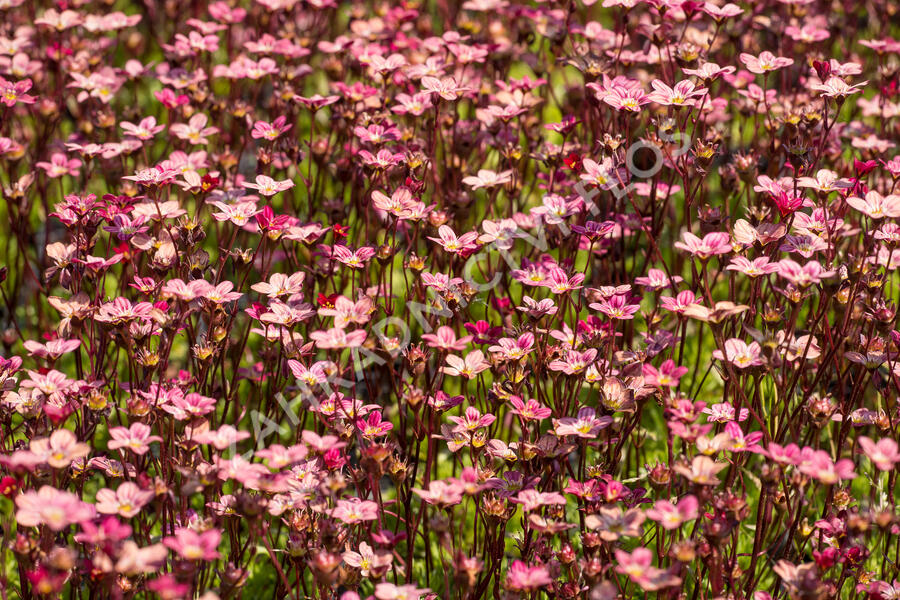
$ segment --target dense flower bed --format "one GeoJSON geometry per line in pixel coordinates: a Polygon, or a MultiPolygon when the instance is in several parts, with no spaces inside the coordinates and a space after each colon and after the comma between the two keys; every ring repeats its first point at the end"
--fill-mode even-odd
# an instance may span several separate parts
{"type": "Polygon", "coordinates": [[[344,2],[333,0],[179,1],[0,0],[0,178],[2,202],[0,342],[0,597],[7,598],[566,598],[900,599],[900,516],[897,512],[900,249],[900,9],[894,0],[762,0],[729,4],[687,0],[344,2]]]}

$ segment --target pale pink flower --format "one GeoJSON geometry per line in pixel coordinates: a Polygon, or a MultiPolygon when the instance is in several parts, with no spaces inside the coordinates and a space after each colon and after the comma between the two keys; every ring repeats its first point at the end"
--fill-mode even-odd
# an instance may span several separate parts
{"type": "Polygon", "coordinates": [[[732,364],[738,368],[743,369],[764,364],[764,360],[761,355],[762,351],[760,345],[755,341],[748,344],[737,338],[731,338],[724,343],[725,349],[724,353],[718,349],[713,351],[713,357],[732,364]]]}
{"type": "Polygon", "coordinates": [[[430,347],[448,351],[460,352],[464,350],[469,342],[473,339],[473,336],[464,336],[458,339],[455,332],[451,327],[445,326],[440,326],[434,334],[428,333],[421,336],[423,341],[425,341],[430,347]]]}
{"type": "Polygon", "coordinates": [[[696,497],[692,495],[687,495],[677,502],[677,506],[666,500],[660,500],[656,502],[652,508],[646,511],[647,517],[657,522],[665,529],[670,531],[679,528],[683,523],[697,519],[699,515],[699,503],[696,497]]]}
{"type": "Polygon", "coordinates": [[[382,572],[385,567],[389,568],[393,560],[391,552],[380,550],[376,551],[367,543],[364,541],[359,544],[359,551],[355,552],[350,550],[345,551],[342,556],[345,563],[360,570],[360,574],[364,577],[368,577],[372,571],[382,572]]]}
{"type": "Polygon", "coordinates": [[[573,435],[580,438],[588,439],[592,439],[596,438],[600,431],[610,425],[613,421],[612,417],[607,416],[597,417],[594,409],[587,407],[582,407],[578,412],[577,417],[565,417],[553,420],[555,434],[561,437],[569,435],[573,435]]]}
{"type": "Polygon", "coordinates": [[[542,565],[538,565],[530,566],[520,560],[514,560],[507,570],[505,585],[507,589],[517,592],[531,592],[544,588],[552,583],[548,569],[542,565]]]}
{"type": "Polygon", "coordinates": [[[892,218],[896,218],[900,217],[900,195],[891,194],[887,196],[883,196],[875,190],[870,190],[863,199],[855,196],[851,196],[846,199],[847,204],[873,219],[892,218]]]}
{"type": "Polygon", "coordinates": [[[99,490],[96,496],[96,511],[102,514],[117,514],[124,518],[131,518],[138,514],[144,506],[154,498],[154,492],[147,490],[142,490],[131,481],[121,483],[115,491],[107,488],[99,490]]]}
{"type": "Polygon", "coordinates": [[[175,552],[183,559],[191,561],[216,561],[220,556],[217,549],[221,540],[221,532],[217,529],[211,529],[201,533],[190,528],[176,528],[173,536],[163,538],[163,545],[175,552]]]}
{"type": "Polygon", "coordinates": [[[121,427],[117,427],[111,428],[109,432],[112,439],[107,446],[112,450],[123,448],[130,450],[138,455],[146,454],[149,450],[149,444],[153,442],[158,442],[163,441],[161,437],[155,435],[151,435],[151,428],[145,424],[140,422],[135,422],[129,428],[121,427]]]}
{"type": "Polygon", "coordinates": [[[274,141],[283,134],[290,130],[294,126],[291,124],[287,124],[285,115],[281,115],[275,119],[272,123],[260,120],[255,122],[250,136],[254,139],[263,139],[269,141],[274,141]]]}
{"type": "Polygon", "coordinates": [[[730,237],[727,233],[721,232],[714,232],[706,234],[702,239],[689,232],[684,232],[683,235],[684,242],[674,242],[674,248],[686,251],[702,260],[707,260],[713,256],[730,253],[732,249],[730,237]]]}
{"type": "Polygon", "coordinates": [[[15,502],[17,508],[16,519],[18,525],[26,527],[34,527],[45,525],[54,531],[59,532],[73,524],[88,521],[94,518],[95,512],[94,506],[82,501],[74,494],[46,485],[35,491],[28,491],[16,497],[15,502]]]}
{"type": "Polygon", "coordinates": [[[290,180],[277,181],[265,175],[258,175],[255,180],[255,183],[250,183],[244,182],[242,187],[257,190],[259,194],[266,197],[270,197],[280,192],[285,191],[294,187],[294,182],[290,180]]]}
{"type": "Polygon", "coordinates": [[[71,176],[77,176],[82,163],[80,159],[69,159],[64,153],[54,153],[51,157],[50,162],[36,162],[35,166],[44,170],[49,178],[57,178],[68,175],[71,176]]]}
{"type": "Polygon", "coordinates": [[[512,174],[512,170],[503,171],[499,173],[490,170],[482,169],[478,171],[477,176],[468,176],[462,179],[462,183],[475,189],[488,188],[506,184],[510,182],[512,174]]]}
{"type": "Polygon", "coordinates": [[[793,64],[794,60],[787,57],[776,57],[771,51],[763,51],[758,57],[745,53],[741,53],[739,57],[741,61],[747,66],[747,69],[753,73],[761,74],[770,72],[793,64]]]}
{"type": "Polygon", "coordinates": [[[889,437],[885,437],[876,442],[865,436],[860,436],[857,440],[862,451],[880,471],[891,471],[897,463],[900,463],[900,454],[897,443],[889,437]]]}
{"type": "Polygon", "coordinates": [[[438,230],[439,238],[431,237],[427,238],[439,244],[448,252],[454,254],[459,254],[467,251],[476,249],[479,245],[475,242],[478,237],[477,232],[471,231],[458,236],[454,232],[452,228],[446,225],[441,225],[438,230]]]}
{"type": "Polygon", "coordinates": [[[378,505],[376,502],[365,500],[356,497],[352,497],[347,499],[337,500],[336,507],[330,510],[330,516],[341,521],[346,524],[351,525],[367,521],[375,521],[378,517],[378,505]]]}
{"type": "Polygon", "coordinates": [[[825,279],[834,275],[834,271],[826,270],[818,261],[809,261],[803,266],[789,259],[783,259],[777,263],[778,271],[779,275],[794,284],[802,288],[821,283],[822,279],[825,279]]]}
{"type": "Polygon", "coordinates": [[[490,365],[485,358],[481,350],[475,350],[465,355],[465,358],[461,358],[455,355],[448,355],[446,358],[446,366],[442,367],[442,372],[450,376],[461,376],[467,379],[473,379],[480,373],[490,368],[490,365]]]}
{"type": "Polygon", "coordinates": [[[674,87],[670,87],[660,80],[652,80],[651,85],[655,91],[647,96],[653,102],[666,106],[693,106],[699,104],[695,98],[701,98],[708,93],[706,88],[696,88],[694,83],[689,80],[684,80],[677,83],[674,87]]]}

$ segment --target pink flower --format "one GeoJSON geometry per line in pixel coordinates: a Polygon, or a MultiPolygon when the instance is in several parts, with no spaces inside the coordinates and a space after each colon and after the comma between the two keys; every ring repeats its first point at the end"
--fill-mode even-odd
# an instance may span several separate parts
{"type": "Polygon", "coordinates": [[[553,267],[547,274],[543,281],[540,284],[541,287],[547,287],[553,294],[563,294],[576,289],[581,289],[581,284],[586,276],[582,273],[577,273],[570,277],[567,274],[564,270],[558,267],[553,267]]]}
{"type": "Polygon", "coordinates": [[[694,76],[707,81],[711,81],[723,75],[729,75],[735,73],[735,67],[732,66],[720,67],[717,63],[705,62],[696,69],[681,69],[685,74],[694,76]]]}
{"type": "Polygon", "coordinates": [[[741,53],[739,57],[741,61],[746,65],[748,70],[754,73],[761,74],[776,70],[793,64],[795,60],[785,57],[777,57],[769,51],[763,51],[758,57],[745,53],[741,53]]]}
{"type": "Polygon", "coordinates": [[[391,422],[386,420],[382,420],[382,415],[381,411],[372,411],[366,419],[358,419],[356,422],[357,429],[359,429],[363,438],[371,440],[388,434],[394,428],[391,422]]]}
{"type": "Polygon", "coordinates": [[[16,497],[15,502],[17,508],[16,515],[16,520],[20,526],[33,527],[44,525],[57,532],[61,531],[73,524],[88,521],[94,518],[95,512],[94,506],[81,501],[76,495],[45,485],[37,491],[28,491],[16,497]]]}
{"type": "Polygon", "coordinates": [[[630,320],[634,318],[634,314],[641,308],[636,304],[628,304],[628,301],[624,295],[615,295],[599,303],[593,303],[589,304],[589,308],[599,311],[613,319],[624,320],[630,320]]]}
{"type": "Polygon", "coordinates": [[[471,231],[458,236],[454,233],[452,228],[446,225],[441,225],[438,230],[439,238],[428,237],[428,239],[440,244],[444,250],[453,254],[461,254],[475,249],[479,246],[474,242],[478,237],[477,232],[471,231]]]}
{"type": "Polygon", "coordinates": [[[440,349],[446,351],[460,352],[465,350],[466,346],[474,338],[471,336],[464,336],[458,339],[455,332],[451,327],[445,326],[440,326],[434,334],[428,333],[421,336],[422,340],[426,342],[429,347],[440,349]]]}
{"type": "Polygon", "coordinates": [[[731,364],[740,369],[761,365],[765,362],[761,356],[761,346],[755,341],[748,345],[740,339],[733,338],[726,341],[724,345],[725,349],[724,353],[718,349],[713,351],[713,357],[731,364]]]}
{"type": "Polygon", "coordinates": [[[693,458],[690,464],[677,464],[672,467],[673,471],[681,475],[691,482],[701,485],[716,485],[720,482],[716,476],[719,471],[729,466],[725,463],[717,462],[705,455],[698,455],[693,458]]]}
{"type": "Polygon", "coordinates": [[[35,439],[30,442],[29,449],[34,455],[48,464],[51,468],[62,469],[68,467],[73,461],[88,456],[91,450],[90,445],[78,441],[74,433],[66,429],[60,429],[52,433],[49,438],[43,438],[35,439]]]}
{"type": "Polygon", "coordinates": [[[496,419],[495,415],[489,414],[482,415],[480,411],[474,407],[468,407],[465,411],[463,417],[449,416],[448,419],[457,424],[453,431],[456,432],[470,433],[482,428],[487,427],[493,423],[496,419]]]}
{"type": "Polygon", "coordinates": [[[32,88],[32,79],[27,79],[13,83],[1,77],[0,78],[0,102],[11,108],[17,103],[28,104],[35,104],[36,98],[26,93],[32,88]]]}
{"type": "Polygon", "coordinates": [[[430,482],[427,490],[413,488],[412,491],[421,498],[426,503],[442,507],[447,507],[459,504],[462,500],[463,493],[464,489],[461,483],[454,479],[450,479],[446,481],[440,480],[435,480],[430,482]]]}
{"type": "Polygon", "coordinates": [[[537,590],[551,584],[552,582],[548,569],[542,565],[530,566],[519,560],[515,560],[510,565],[507,571],[505,584],[506,588],[515,592],[528,592],[537,590]]]}
{"type": "Polygon", "coordinates": [[[551,409],[544,406],[534,399],[530,399],[525,403],[517,396],[512,396],[509,401],[513,408],[510,413],[517,415],[524,421],[539,421],[550,417],[552,413],[551,409]]]}
{"type": "Polygon", "coordinates": [[[161,442],[162,438],[151,434],[151,428],[143,423],[139,422],[135,422],[129,428],[121,427],[117,427],[111,428],[109,432],[112,439],[108,445],[110,450],[125,448],[140,456],[146,454],[149,450],[149,444],[153,442],[161,442]]]}
{"type": "Polygon", "coordinates": [[[341,521],[346,524],[351,525],[367,521],[375,521],[378,517],[378,504],[372,501],[364,500],[354,497],[346,499],[338,500],[335,507],[330,510],[330,516],[341,521]]]}
{"type": "Polygon", "coordinates": [[[614,186],[620,185],[627,180],[627,173],[620,169],[616,169],[611,157],[606,157],[598,163],[589,158],[585,158],[581,163],[586,172],[580,175],[581,180],[596,186],[602,189],[608,189],[614,186]]]}
{"type": "Polygon", "coordinates": [[[706,260],[713,256],[730,253],[732,249],[730,237],[727,233],[719,232],[707,233],[702,240],[690,232],[685,232],[683,235],[684,242],[675,242],[674,247],[678,249],[686,251],[702,260],[706,260]]]}
{"type": "Polygon", "coordinates": [[[399,130],[389,123],[387,127],[383,125],[375,124],[371,124],[367,127],[358,126],[354,128],[354,134],[361,142],[376,145],[383,144],[388,141],[394,141],[399,139],[399,130]]]}
{"type": "Polygon", "coordinates": [[[616,572],[627,575],[645,591],[654,591],[668,587],[672,587],[681,584],[680,578],[665,571],[652,566],[652,552],[644,547],[639,547],[629,554],[623,550],[615,549],[615,555],[617,564],[615,568],[616,572]]]}
{"type": "Polygon", "coordinates": [[[342,556],[345,563],[360,570],[360,575],[367,577],[373,572],[383,572],[385,567],[390,567],[393,559],[390,552],[380,550],[376,551],[367,543],[363,541],[359,546],[359,551],[355,552],[350,550],[345,551],[342,556]]]}
{"type": "Polygon", "coordinates": [[[865,200],[856,196],[851,196],[846,199],[847,204],[871,218],[876,220],[884,218],[896,218],[900,217],[900,195],[893,195],[883,196],[875,190],[871,190],[865,196],[865,200]]]}
{"type": "Polygon", "coordinates": [[[662,363],[658,370],[649,363],[642,364],[642,372],[644,379],[644,384],[655,387],[677,387],[682,376],[688,372],[688,367],[678,366],[673,360],[669,359],[662,363]]]}
{"type": "Polygon", "coordinates": [[[636,113],[641,111],[643,106],[649,103],[651,100],[640,87],[631,87],[629,88],[616,86],[606,92],[603,96],[602,100],[617,110],[636,113]]]}
{"type": "Polygon", "coordinates": [[[243,187],[251,189],[257,190],[259,194],[266,197],[270,197],[280,192],[285,191],[294,187],[293,181],[287,180],[277,181],[267,176],[262,175],[258,175],[254,183],[243,183],[243,187]]]}
{"type": "Polygon", "coordinates": [[[302,270],[289,275],[278,273],[273,273],[269,278],[268,282],[262,282],[251,285],[251,289],[270,298],[277,298],[283,296],[290,296],[302,292],[306,274],[302,270]]]}
{"type": "Polygon", "coordinates": [[[308,336],[315,342],[317,347],[323,349],[332,349],[355,348],[361,346],[367,337],[367,332],[363,329],[348,332],[344,329],[340,328],[334,328],[324,331],[314,331],[308,336]]]}
{"type": "Polygon", "coordinates": [[[725,433],[731,438],[730,451],[735,452],[756,451],[760,450],[758,445],[763,436],[763,432],[755,432],[745,435],[737,422],[732,421],[726,424],[725,429],[725,433]]]}
{"type": "Polygon", "coordinates": [[[507,338],[501,338],[496,345],[490,346],[487,350],[500,354],[504,359],[516,361],[520,360],[529,354],[533,348],[535,339],[533,334],[527,332],[520,335],[517,339],[507,338]]]}
{"type": "Polygon", "coordinates": [[[239,431],[231,425],[223,424],[218,429],[202,431],[190,434],[190,439],[195,442],[201,444],[209,444],[221,451],[233,447],[239,442],[249,438],[251,436],[250,432],[244,431],[239,431]]]}
{"type": "Polygon", "coordinates": [[[197,113],[192,116],[187,124],[177,123],[170,126],[169,131],[180,139],[187,141],[194,145],[204,145],[209,143],[207,137],[219,132],[218,128],[212,127],[207,127],[208,117],[202,113],[197,113]]]}
{"type": "Polygon", "coordinates": [[[594,409],[587,407],[583,407],[578,412],[577,417],[566,417],[553,420],[555,434],[561,437],[569,435],[573,435],[580,438],[588,439],[592,439],[596,438],[600,431],[610,425],[613,421],[612,417],[606,416],[597,418],[594,409]]]}
{"type": "Polygon", "coordinates": [[[725,268],[726,270],[737,271],[754,278],[780,271],[778,263],[771,263],[768,257],[759,257],[751,261],[742,256],[735,256],[725,268]]]}
{"type": "Polygon", "coordinates": [[[56,339],[48,341],[45,345],[31,340],[26,340],[23,344],[30,356],[48,358],[51,360],[56,360],[61,356],[80,348],[81,342],[79,339],[56,339]]]}
{"type": "Polygon", "coordinates": [[[461,376],[467,379],[473,379],[480,373],[490,368],[489,364],[480,350],[474,350],[463,358],[453,355],[446,356],[446,366],[442,367],[442,372],[451,376],[461,376]]]}
{"type": "Polygon", "coordinates": [[[488,170],[483,169],[478,171],[477,176],[468,176],[462,179],[462,183],[475,189],[488,188],[506,184],[511,180],[512,171],[505,171],[498,173],[488,170]]]}
{"type": "Polygon", "coordinates": [[[844,480],[849,480],[855,478],[854,465],[850,459],[841,459],[836,462],[833,461],[828,453],[822,450],[814,450],[810,448],[804,448],[801,452],[800,462],[798,468],[803,473],[817,480],[826,485],[832,485],[844,480]]]}
{"type": "Polygon", "coordinates": [[[268,141],[274,141],[283,134],[290,130],[294,126],[291,124],[286,124],[286,117],[282,115],[275,119],[272,123],[260,120],[255,122],[250,136],[254,139],[264,139],[268,141]]]}
{"type": "Polygon", "coordinates": [[[453,101],[457,99],[464,93],[470,90],[468,88],[460,86],[453,77],[445,77],[441,79],[430,76],[426,76],[421,78],[421,83],[426,92],[437,95],[444,100],[453,101]]]}
{"type": "Polygon", "coordinates": [[[35,166],[46,171],[48,178],[58,178],[67,175],[76,176],[80,173],[79,169],[82,165],[82,161],[77,159],[68,159],[64,153],[54,153],[51,157],[50,162],[36,162],[35,166]]]}
{"type": "Polygon", "coordinates": [[[670,87],[660,80],[653,80],[650,85],[654,88],[654,92],[648,95],[648,98],[655,103],[667,106],[694,106],[697,102],[694,97],[702,98],[707,92],[706,88],[696,88],[694,83],[689,80],[684,80],[677,83],[674,87],[670,87]]]}
{"type": "Polygon", "coordinates": [[[137,234],[146,232],[149,228],[143,225],[147,218],[142,215],[138,215],[132,219],[127,214],[119,213],[114,216],[111,225],[107,225],[102,228],[106,231],[115,234],[118,239],[123,241],[128,240],[137,234]]]}
{"type": "Polygon", "coordinates": [[[779,275],[794,284],[802,288],[821,283],[822,279],[833,276],[836,272],[825,270],[818,261],[810,261],[802,266],[795,262],[789,259],[784,259],[777,263],[778,271],[779,275]]]}
{"type": "Polygon", "coordinates": [[[574,375],[583,371],[593,364],[597,355],[597,350],[593,348],[582,351],[571,349],[567,351],[564,359],[553,360],[548,364],[548,368],[553,371],[560,371],[568,375],[574,375]]]}
{"type": "Polygon", "coordinates": [[[367,261],[369,261],[375,254],[375,249],[368,246],[361,247],[354,250],[342,245],[334,245],[332,252],[333,258],[339,262],[353,269],[362,269],[367,261]]]}
{"type": "Polygon", "coordinates": [[[419,589],[414,584],[397,585],[386,582],[381,582],[376,584],[374,597],[378,600],[419,600],[429,592],[429,588],[419,589]]]}
{"type": "Polygon", "coordinates": [[[172,536],[163,539],[163,545],[175,552],[183,559],[191,561],[213,561],[219,558],[218,547],[221,540],[221,532],[217,529],[211,529],[200,533],[190,528],[177,528],[172,536]]]}
{"type": "Polygon", "coordinates": [[[811,86],[812,90],[820,91],[822,96],[836,98],[845,98],[851,95],[862,92],[860,88],[865,86],[867,82],[863,82],[858,84],[852,85],[847,84],[841,77],[830,77],[823,83],[811,86]]]}
{"type": "Polygon", "coordinates": [[[897,443],[892,439],[887,437],[880,439],[877,443],[865,436],[860,436],[857,441],[863,452],[880,471],[891,471],[897,463],[900,463],[900,454],[897,443]]]}
{"type": "Polygon", "coordinates": [[[116,514],[125,518],[131,518],[138,514],[141,510],[154,496],[154,492],[147,490],[142,490],[135,484],[131,482],[123,482],[115,491],[105,488],[98,491],[96,497],[96,511],[102,514],[116,514]]]}
{"type": "Polygon", "coordinates": [[[139,140],[146,141],[153,139],[153,137],[165,129],[165,125],[157,125],[156,117],[149,116],[144,118],[137,124],[126,121],[120,122],[120,126],[128,137],[132,137],[139,140]]]}
{"type": "Polygon", "coordinates": [[[677,506],[666,500],[660,500],[655,503],[652,509],[648,509],[646,512],[647,517],[659,523],[662,527],[668,531],[678,529],[683,523],[697,519],[699,515],[699,503],[696,497],[692,495],[687,495],[678,501],[677,506]]]}

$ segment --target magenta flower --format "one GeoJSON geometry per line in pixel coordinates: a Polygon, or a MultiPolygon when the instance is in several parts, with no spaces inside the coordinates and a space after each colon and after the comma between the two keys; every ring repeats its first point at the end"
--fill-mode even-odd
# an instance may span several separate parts
{"type": "Polygon", "coordinates": [[[678,387],[680,378],[688,372],[688,367],[678,366],[673,360],[668,359],[657,369],[648,363],[642,364],[642,371],[645,385],[657,387],[678,387]]]}
{"type": "Polygon", "coordinates": [[[366,419],[358,419],[355,424],[365,439],[371,440],[388,434],[393,429],[393,425],[388,420],[382,420],[382,416],[381,411],[372,411],[366,419]]]}
{"type": "Polygon", "coordinates": [[[472,432],[490,425],[497,419],[493,414],[486,414],[482,415],[480,411],[474,407],[468,407],[465,411],[463,417],[449,416],[448,419],[456,424],[454,432],[472,432]]]}
{"type": "Polygon", "coordinates": [[[600,311],[612,319],[623,320],[629,320],[634,318],[634,314],[638,312],[640,306],[636,304],[628,304],[628,299],[623,295],[615,295],[598,303],[593,303],[589,304],[589,308],[600,311]]]}

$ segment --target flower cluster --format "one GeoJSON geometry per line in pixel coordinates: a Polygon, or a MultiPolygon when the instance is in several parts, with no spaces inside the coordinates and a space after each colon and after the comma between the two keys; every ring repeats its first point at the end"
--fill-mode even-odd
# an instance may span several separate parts
{"type": "Polygon", "coordinates": [[[497,0],[369,2],[326,0],[172,1],[0,0],[0,180],[4,221],[0,258],[0,592],[3,598],[337,598],[353,600],[532,598],[611,600],[634,598],[792,600],[900,598],[900,515],[896,508],[900,402],[900,148],[900,13],[894,1],[761,0],[732,3],[691,0],[497,0]]]}

